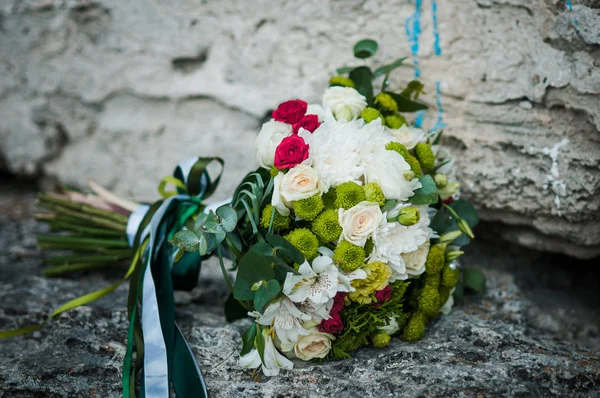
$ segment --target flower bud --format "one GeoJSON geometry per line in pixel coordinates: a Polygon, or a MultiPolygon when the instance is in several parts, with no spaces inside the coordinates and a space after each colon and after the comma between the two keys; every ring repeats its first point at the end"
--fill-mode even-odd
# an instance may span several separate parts
{"type": "Polygon", "coordinates": [[[374,347],[377,348],[382,348],[388,345],[391,339],[390,335],[385,332],[381,331],[371,337],[371,341],[374,347]]]}
{"type": "Polygon", "coordinates": [[[436,184],[436,186],[440,188],[444,188],[447,185],[448,181],[446,175],[439,173],[435,175],[434,180],[436,184]]]}
{"type": "Polygon", "coordinates": [[[459,219],[457,222],[459,229],[468,236],[472,239],[474,238],[474,235],[471,229],[467,223],[464,219],[459,219]]]}
{"type": "Polygon", "coordinates": [[[462,233],[461,231],[452,231],[444,234],[440,236],[439,240],[438,238],[438,243],[449,243],[453,241],[463,234],[462,233]]]}
{"type": "Polygon", "coordinates": [[[451,266],[453,261],[459,257],[463,254],[464,254],[464,251],[450,251],[446,253],[446,262],[451,262],[451,266]]]}
{"type": "Polygon", "coordinates": [[[420,219],[420,213],[418,209],[414,207],[406,207],[401,209],[396,220],[401,224],[405,226],[411,226],[418,223],[420,219]]]}
{"type": "Polygon", "coordinates": [[[403,172],[403,176],[405,180],[410,181],[414,178],[415,178],[415,174],[412,170],[408,170],[403,172]]]}
{"type": "Polygon", "coordinates": [[[365,193],[366,200],[372,202],[378,203],[381,206],[385,205],[386,199],[380,186],[375,182],[371,182],[362,187],[365,193]]]}

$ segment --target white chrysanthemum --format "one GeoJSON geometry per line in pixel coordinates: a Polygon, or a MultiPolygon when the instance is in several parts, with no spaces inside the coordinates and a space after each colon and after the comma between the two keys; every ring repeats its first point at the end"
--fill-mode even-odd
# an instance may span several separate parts
{"type": "Polygon", "coordinates": [[[404,145],[409,150],[415,148],[416,144],[422,141],[427,137],[424,131],[420,129],[412,127],[409,127],[405,124],[398,129],[388,129],[389,135],[396,141],[404,145]]]}
{"type": "Polygon", "coordinates": [[[382,149],[373,154],[371,161],[366,170],[365,179],[367,183],[374,182],[378,183],[387,199],[396,199],[402,201],[407,201],[414,195],[414,191],[422,186],[419,180],[415,178],[408,182],[404,177],[403,172],[411,170],[410,166],[401,155],[394,151],[382,149]]]}
{"type": "Polygon", "coordinates": [[[359,131],[359,142],[357,146],[361,159],[362,164],[364,165],[365,169],[371,164],[374,154],[385,149],[386,144],[392,140],[386,130],[385,126],[382,125],[382,120],[378,118],[373,121],[362,126],[359,131]]]}
{"type": "Polygon", "coordinates": [[[365,170],[362,160],[360,146],[362,142],[360,129],[363,125],[363,121],[345,122],[336,121],[328,117],[322,125],[311,134],[307,134],[303,130],[300,135],[310,145],[310,156],[311,164],[319,175],[324,185],[324,191],[327,192],[331,187],[335,187],[345,182],[352,181],[362,184],[361,178],[365,170]]]}
{"type": "Polygon", "coordinates": [[[289,137],[292,133],[292,126],[288,124],[272,120],[271,121],[264,123],[255,141],[255,152],[258,161],[262,167],[269,169],[273,166],[275,153],[276,149],[284,138],[289,137]]]}
{"type": "Polygon", "coordinates": [[[331,110],[337,120],[344,121],[349,121],[356,120],[367,105],[366,98],[353,88],[349,87],[343,87],[335,86],[327,89],[323,96],[323,107],[331,110]]]}

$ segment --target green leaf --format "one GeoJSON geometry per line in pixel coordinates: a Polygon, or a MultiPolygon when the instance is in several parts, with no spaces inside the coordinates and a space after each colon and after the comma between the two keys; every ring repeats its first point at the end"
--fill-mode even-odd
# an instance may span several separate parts
{"type": "Polygon", "coordinates": [[[459,281],[456,286],[454,291],[453,296],[456,301],[462,301],[464,296],[464,285],[462,281],[459,281]]]}
{"type": "Polygon", "coordinates": [[[208,243],[204,234],[198,234],[200,241],[198,244],[198,249],[200,256],[203,256],[207,254],[208,250],[208,243]]]}
{"type": "Polygon", "coordinates": [[[233,292],[235,300],[246,301],[254,300],[255,292],[251,290],[252,284],[246,281],[242,278],[238,277],[235,282],[233,292]]]}
{"type": "Polygon", "coordinates": [[[288,273],[290,272],[294,274],[298,274],[298,272],[292,267],[287,264],[282,258],[275,256],[266,256],[272,264],[273,271],[274,269],[275,279],[282,283],[284,283],[288,273]]]}
{"type": "Polygon", "coordinates": [[[355,84],[355,89],[364,96],[366,97],[368,103],[372,103],[373,97],[372,77],[372,73],[370,69],[366,66],[362,66],[354,69],[350,72],[349,77],[355,84]]]}
{"type": "Polygon", "coordinates": [[[280,251],[291,259],[294,263],[301,264],[305,261],[304,256],[289,242],[284,238],[278,235],[274,234],[267,234],[266,237],[267,241],[276,249],[280,251]]]}
{"type": "Polygon", "coordinates": [[[243,279],[251,285],[262,280],[267,281],[273,279],[274,275],[274,272],[271,266],[271,263],[268,258],[255,252],[249,251],[240,259],[237,277],[243,279]]]}
{"type": "Polygon", "coordinates": [[[222,227],[226,232],[230,232],[234,230],[237,224],[237,214],[235,210],[229,205],[220,206],[216,211],[217,216],[220,218],[220,223],[222,227]]]}
{"type": "Polygon", "coordinates": [[[398,105],[398,112],[414,112],[427,109],[429,107],[424,104],[410,99],[399,94],[394,93],[387,91],[385,93],[389,94],[395,101],[398,105]]]}
{"type": "Polygon", "coordinates": [[[336,73],[339,75],[342,75],[348,73],[357,68],[359,67],[357,66],[354,66],[350,67],[341,67],[336,69],[336,73]]]}
{"type": "Polygon", "coordinates": [[[382,212],[387,212],[391,210],[396,206],[397,202],[397,200],[387,200],[383,207],[381,209],[382,212]]]}
{"type": "Polygon", "coordinates": [[[368,58],[372,56],[377,52],[378,46],[377,42],[371,39],[363,39],[355,44],[354,49],[354,53],[355,57],[362,59],[368,58]]]}
{"type": "Polygon", "coordinates": [[[423,87],[424,89],[424,84],[416,80],[412,80],[414,81],[409,82],[407,86],[400,94],[400,95],[409,99],[418,99],[418,98],[420,94],[424,94],[423,87]]]}
{"type": "Polygon", "coordinates": [[[240,354],[242,356],[248,353],[254,348],[254,344],[257,333],[257,324],[253,323],[251,327],[250,327],[243,333],[242,338],[243,345],[240,354]]]}
{"type": "Polygon", "coordinates": [[[481,270],[473,268],[467,268],[463,270],[463,279],[464,287],[473,291],[477,293],[483,293],[486,289],[486,280],[485,276],[481,270]]]}
{"type": "Polygon", "coordinates": [[[265,338],[267,333],[268,333],[268,327],[264,327],[258,326],[258,330],[255,337],[254,345],[256,348],[258,352],[261,359],[262,363],[265,363],[264,353],[266,344],[265,338]]]}
{"type": "Polygon", "coordinates": [[[177,263],[183,256],[186,252],[186,251],[182,249],[178,249],[176,253],[175,252],[174,263],[177,263]]]}
{"type": "Polygon", "coordinates": [[[382,75],[388,74],[395,69],[401,66],[407,58],[408,57],[404,57],[398,59],[391,63],[380,67],[375,70],[373,77],[375,78],[382,75]]]}
{"type": "Polygon", "coordinates": [[[207,222],[209,218],[209,214],[205,213],[202,213],[198,214],[194,222],[194,230],[198,230],[199,229],[207,222]]]}
{"type": "Polygon", "coordinates": [[[465,200],[461,199],[451,203],[450,206],[458,215],[458,216],[466,221],[468,225],[471,229],[478,225],[479,221],[479,217],[477,212],[471,203],[465,200]]]}
{"type": "Polygon", "coordinates": [[[282,287],[278,281],[274,280],[270,280],[266,283],[262,284],[255,294],[254,307],[258,312],[263,313],[267,306],[275,299],[280,295],[282,287]]]}
{"type": "Polygon", "coordinates": [[[227,237],[235,249],[241,252],[243,247],[242,243],[238,234],[230,232],[227,232],[227,237]]]}
{"type": "Polygon", "coordinates": [[[422,187],[416,190],[413,196],[409,198],[410,204],[416,205],[435,204],[438,202],[439,198],[438,190],[434,180],[431,176],[427,174],[419,178],[422,185],[422,187]]]}
{"type": "Polygon", "coordinates": [[[234,297],[232,293],[230,293],[225,303],[225,309],[226,321],[230,322],[247,317],[247,311],[234,297]]]}
{"type": "Polygon", "coordinates": [[[265,242],[260,242],[251,246],[249,250],[264,256],[272,256],[273,252],[273,248],[269,243],[265,242]]]}
{"type": "Polygon", "coordinates": [[[212,221],[208,221],[202,229],[202,231],[208,234],[211,234],[215,236],[217,245],[221,243],[225,238],[226,236],[226,232],[222,226],[218,222],[212,221]]]}
{"type": "Polygon", "coordinates": [[[191,252],[198,250],[198,246],[204,238],[202,234],[196,234],[195,232],[188,230],[183,230],[177,232],[174,236],[169,242],[178,248],[186,251],[191,252]]]}

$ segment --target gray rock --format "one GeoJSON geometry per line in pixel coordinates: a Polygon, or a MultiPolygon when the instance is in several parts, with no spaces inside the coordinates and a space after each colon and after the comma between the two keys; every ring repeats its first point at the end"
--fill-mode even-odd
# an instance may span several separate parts
{"type": "MultiPolygon", "coordinates": [[[[236,359],[246,321],[227,324],[221,308],[228,291],[215,262],[205,264],[198,287],[191,292],[176,294],[177,318],[201,366],[213,397],[312,397],[335,396],[351,397],[476,396],[499,396],[590,397],[600,395],[600,307],[597,294],[598,276],[591,271],[591,262],[566,264],[566,259],[485,241],[487,235],[495,236],[493,228],[484,226],[486,231],[475,231],[485,240],[469,247],[463,265],[484,268],[488,281],[488,290],[482,297],[469,297],[449,314],[434,321],[423,340],[410,344],[395,338],[387,348],[379,350],[369,348],[358,350],[352,359],[318,364],[294,361],[294,370],[255,382],[250,373],[239,368],[236,359]]],[[[120,376],[126,341],[126,286],[121,286],[115,293],[90,305],[66,313],[33,334],[0,342],[0,397],[120,397],[120,376]]],[[[71,278],[47,279],[40,277],[41,255],[35,246],[34,234],[45,230],[30,219],[32,192],[2,184],[0,199],[0,246],[8,249],[0,252],[0,330],[39,322],[54,308],[65,301],[118,280],[125,270],[117,266],[106,271],[77,275],[71,278]]]]}

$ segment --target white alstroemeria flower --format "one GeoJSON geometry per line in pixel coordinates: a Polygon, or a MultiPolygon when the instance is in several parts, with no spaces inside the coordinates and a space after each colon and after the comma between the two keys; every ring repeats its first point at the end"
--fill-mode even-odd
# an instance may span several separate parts
{"type": "Polygon", "coordinates": [[[440,313],[444,315],[448,315],[451,311],[452,308],[454,304],[454,301],[453,294],[456,288],[453,288],[450,292],[448,299],[440,309],[440,313]]]}
{"type": "Polygon", "coordinates": [[[337,120],[344,121],[349,121],[356,120],[367,106],[366,98],[355,89],[350,87],[333,86],[325,90],[322,101],[323,101],[323,107],[332,111],[337,120]]]}
{"type": "Polygon", "coordinates": [[[257,349],[255,348],[245,355],[240,357],[239,361],[240,365],[248,369],[255,369],[262,365],[262,371],[267,376],[275,376],[279,374],[280,369],[284,369],[289,370],[293,369],[293,363],[279,352],[275,346],[268,328],[263,328],[262,334],[265,341],[264,358],[264,363],[262,362],[257,349]]]}
{"type": "Polygon", "coordinates": [[[346,210],[341,207],[338,211],[338,219],[339,223],[342,228],[342,233],[340,236],[340,241],[345,240],[358,246],[363,247],[368,239],[378,227],[384,218],[378,203],[363,201],[353,207],[346,210]]]}
{"type": "Polygon", "coordinates": [[[420,142],[426,139],[426,135],[424,131],[418,128],[410,127],[405,124],[398,129],[388,129],[389,135],[396,141],[404,145],[408,150],[412,149],[420,142]]]}
{"type": "Polygon", "coordinates": [[[289,137],[292,133],[292,125],[272,120],[263,124],[263,125],[255,141],[255,151],[258,161],[263,168],[270,169],[274,164],[274,158],[276,149],[284,138],[289,137]]]}
{"type": "Polygon", "coordinates": [[[396,199],[402,201],[407,201],[414,195],[414,191],[422,186],[418,179],[414,178],[410,181],[406,180],[403,175],[404,172],[411,170],[410,166],[402,156],[395,151],[383,149],[373,154],[372,159],[366,170],[365,177],[366,183],[374,182],[378,183],[387,199],[396,199]]]}
{"type": "Polygon", "coordinates": [[[336,295],[337,291],[339,271],[333,262],[332,258],[325,256],[320,256],[312,261],[312,268],[306,260],[298,269],[300,275],[296,275],[291,272],[287,274],[283,289],[283,293],[287,295],[293,302],[302,302],[306,300],[318,306],[325,304],[336,295]]]}
{"type": "Polygon", "coordinates": [[[264,313],[257,318],[256,322],[266,326],[273,325],[275,332],[278,336],[285,336],[289,331],[294,330],[298,335],[308,334],[308,331],[302,327],[302,322],[311,320],[312,319],[310,315],[301,311],[290,299],[284,296],[268,305],[264,313]]]}

